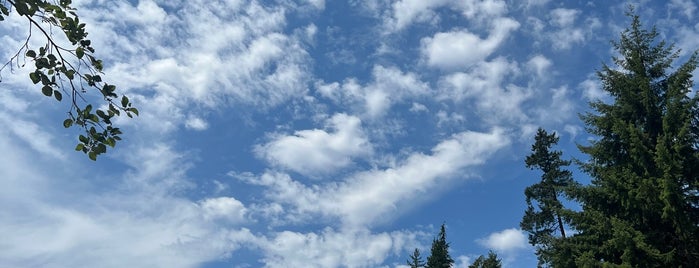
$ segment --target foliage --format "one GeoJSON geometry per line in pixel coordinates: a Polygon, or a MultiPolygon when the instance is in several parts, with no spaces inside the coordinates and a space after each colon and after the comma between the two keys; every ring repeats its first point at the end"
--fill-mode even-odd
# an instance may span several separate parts
{"type": "Polygon", "coordinates": [[[582,169],[592,177],[591,185],[578,188],[574,196],[582,206],[582,212],[572,215],[570,225],[577,232],[568,238],[552,242],[552,265],[556,267],[694,267],[699,261],[699,97],[692,93],[692,74],[698,63],[696,51],[684,64],[671,71],[674,62],[680,53],[664,41],[656,42],[658,34],[655,29],[647,30],[642,27],[639,17],[628,12],[632,23],[621,35],[620,40],[612,44],[621,56],[612,58],[618,69],[606,65],[597,73],[603,88],[614,100],[608,103],[596,101],[590,103],[593,112],[582,115],[588,132],[598,137],[588,145],[579,148],[590,157],[588,161],[581,164],[582,169]]]}
{"type": "Polygon", "coordinates": [[[502,267],[502,263],[501,261],[493,251],[489,251],[488,256],[486,257],[482,255],[477,258],[470,266],[469,264],[469,268],[500,268],[502,267]]]}
{"type": "Polygon", "coordinates": [[[532,146],[532,153],[525,160],[527,168],[540,170],[543,172],[540,182],[526,188],[525,192],[527,208],[520,225],[523,230],[529,233],[529,243],[536,247],[540,265],[548,263],[550,258],[550,248],[555,239],[566,237],[564,222],[569,222],[568,216],[571,212],[563,207],[559,197],[568,197],[568,192],[577,185],[572,177],[572,173],[563,168],[570,165],[570,161],[561,160],[562,152],[550,150],[559,140],[555,133],[548,134],[544,129],[539,128],[535,137],[535,142],[532,146]],[[557,230],[559,236],[555,235],[557,230]]]}
{"type": "Polygon", "coordinates": [[[80,21],[75,9],[71,5],[71,0],[50,1],[30,0],[0,0],[0,22],[13,12],[26,19],[29,27],[29,32],[25,41],[16,54],[4,65],[0,69],[25,66],[20,63],[20,58],[24,57],[34,62],[35,70],[29,74],[30,80],[39,87],[44,95],[62,102],[64,94],[68,96],[70,107],[67,117],[63,122],[65,129],[75,125],[83,130],[84,134],[79,136],[75,150],[84,152],[91,160],[96,160],[97,156],[107,151],[107,146],[114,147],[117,141],[121,140],[121,130],[113,125],[113,118],[124,112],[129,118],[139,113],[127,96],[116,95],[116,86],[103,81],[101,76],[103,68],[103,62],[95,56],[95,50],[87,37],[86,24],[80,21]],[[94,106],[86,100],[88,90],[97,90],[104,102],[94,106]],[[29,42],[36,29],[41,37],[46,40],[44,45],[37,48],[29,48],[29,42]],[[63,36],[53,36],[53,28],[59,28],[63,36]],[[66,40],[71,45],[64,45],[66,40]]]}
{"type": "Polygon", "coordinates": [[[416,248],[410,258],[407,262],[410,268],[418,268],[425,267],[425,263],[422,259],[419,249],[416,248]]]}
{"type": "Polygon", "coordinates": [[[438,238],[434,239],[432,244],[431,251],[431,255],[427,259],[426,268],[441,268],[452,267],[454,261],[449,254],[449,244],[446,240],[445,224],[442,224],[438,238]]]}

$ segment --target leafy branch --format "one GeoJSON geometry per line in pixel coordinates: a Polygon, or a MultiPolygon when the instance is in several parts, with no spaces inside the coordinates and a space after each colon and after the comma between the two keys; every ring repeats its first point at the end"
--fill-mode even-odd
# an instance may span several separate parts
{"type": "Polygon", "coordinates": [[[78,143],[75,150],[84,152],[91,160],[96,160],[97,156],[107,151],[107,146],[114,147],[121,138],[122,131],[113,125],[112,119],[124,113],[130,118],[139,114],[138,109],[134,107],[127,96],[116,94],[116,86],[103,81],[101,75],[103,71],[103,62],[94,56],[95,50],[92,46],[85,28],[85,23],[81,23],[71,0],[48,1],[30,0],[8,0],[0,2],[0,21],[10,14],[12,7],[18,15],[27,19],[29,26],[28,34],[24,43],[5,65],[0,67],[0,71],[9,66],[11,71],[14,63],[21,68],[20,59],[30,59],[35,64],[35,70],[28,75],[33,84],[41,86],[41,92],[48,97],[53,97],[60,102],[65,94],[70,95],[70,107],[63,125],[66,129],[75,126],[81,128],[85,133],[78,136],[78,143]],[[98,91],[105,102],[101,106],[107,108],[95,108],[84,98],[90,89],[98,91]],[[29,42],[32,37],[33,29],[38,29],[47,42],[37,49],[30,49],[29,42]],[[68,48],[58,44],[51,30],[55,27],[59,28],[71,44],[68,48]]]}

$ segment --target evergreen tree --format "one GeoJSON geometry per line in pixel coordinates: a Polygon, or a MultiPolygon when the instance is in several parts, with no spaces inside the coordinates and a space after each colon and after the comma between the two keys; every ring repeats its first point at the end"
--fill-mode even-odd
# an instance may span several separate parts
{"type": "Polygon", "coordinates": [[[521,228],[529,233],[529,243],[536,247],[540,265],[548,263],[550,259],[550,247],[555,239],[566,237],[564,222],[570,221],[565,215],[571,212],[564,208],[559,198],[566,195],[569,189],[577,185],[572,178],[572,173],[563,168],[570,165],[570,161],[561,160],[562,152],[550,150],[559,140],[555,133],[549,134],[543,129],[539,128],[535,137],[535,142],[532,146],[532,153],[525,158],[526,168],[542,170],[541,181],[525,189],[527,208],[520,224],[521,228]]]}
{"type": "Polygon", "coordinates": [[[469,268],[499,268],[503,267],[501,261],[493,251],[489,251],[488,256],[489,257],[486,257],[482,255],[477,258],[470,266],[469,264],[469,268]]]}
{"type": "Polygon", "coordinates": [[[448,252],[449,245],[446,241],[445,225],[442,224],[438,238],[434,239],[432,244],[431,251],[431,255],[427,259],[426,268],[443,268],[452,267],[454,260],[450,256],[448,252]]]}
{"type": "Polygon", "coordinates": [[[619,41],[612,43],[621,56],[612,59],[619,68],[612,68],[606,65],[597,73],[603,88],[614,100],[609,103],[595,101],[590,104],[594,112],[582,116],[588,132],[599,137],[588,146],[580,146],[581,151],[589,156],[589,161],[582,164],[582,169],[592,177],[592,183],[576,192],[576,197],[584,209],[572,219],[571,226],[578,232],[571,237],[554,243],[554,257],[552,264],[557,267],[586,267],[609,266],[640,267],[694,267],[699,261],[699,101],[696,94],[690,95],[692,84],[692,73],[698,65],[696,52],[672,73],[670,69],[679,54],[671,45],[654,41],[658,35],[655,29],[647,30],[643,28],[637,15],[630,14],[632,24],[622,33],[619,41]]]}
{"type": "Polygon", "coordinates": [[[410,258],[407,262],[410,268],[418,268],[425,267],[425,263],[422,259],[419,249],[416,248],[410,258]]]}

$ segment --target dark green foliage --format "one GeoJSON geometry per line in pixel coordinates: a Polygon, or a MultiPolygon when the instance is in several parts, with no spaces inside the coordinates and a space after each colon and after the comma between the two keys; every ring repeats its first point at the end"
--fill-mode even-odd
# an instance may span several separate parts
{"type": "Polygon", "coordinates": [[[578,233],[552,244],[552,266],[560,267],[695,267],[699,260],[699,97],[689,95],[693,84],[691,74],[698,65],[696,52],[672,73],[671,69],[679,54],[672,46],[655,40],[658,35],[655,29],[644,30],[637,15],[631,15],[631,25],[613,45],[621,57],[612,59],[619,68],[605,66],[598,72],[603,88],[614,100],[609,103],[598,101],[590,103],[593,111],[582,116],[588,132],[598,137],[591,144],[579,148],[591,159],[580,166],[592,177],[591,185],[580,188],[575,195],[584,210],[572,218],[571,225],[578,233]]]}
{"type": "Polygon", "coordinates": [[[431,255],[427,259],[426,268],[443,268],[452,267],[454,260],[450,256],[448,251],[449,247],[449,244],[446,240],[445,224],[442,224],[438,238],[434,239],[432,244],[431,251],[431,255]]]}
{"type": "Polygon", "coordinates": [[[502,263],[501,261],[493,251],[489,251],[488,256],[486,257],[482,255],[477,258],[470,266],[469,264],[469,268],[500,268],[502,267],[502,263]]]}
{"type": "Polygon", "coordinates": [[[416,248],[410,258],[407,262],[410,268],[420,268],[425,267],[425,263],[426,264],[422,259],[419,249],[416,248]]]}
{"type": "Polygon", "coordinates": [[[555,133],[549,134],[544,130],[539,128],[535,137],[535,142],[532,146],[532,152],[525,160],[526,166],[531,169],[537,169],[542,171],[541,181],[525,189],[527,208],[520,225],[523,230],[529,233],[529,243],[536,247],[540,265],[548,263],[551,257],[550,249],[555,240],[566,237],[564,222],[569,222],[570,211],[564,208],[559,198],[568,196],[568,192],[577,185],[572,178],[572,173],[563,168],[570,165],[570,161],[561,160],[562,153],[551,149],[559,140],[555,133]]]}
{"type": "Polygon", "coordinates": [[[6,64],[0,67],[0,71],[7,67],[13,68],[15,63],[21,67],[19,58],[23,56],[34,62],[35,70],[29,74],[30,81],[39,86],[43,95],[54,98],[60,102],[65,94],[69,96],[70,106],[67,118],[63,123],[64,127],[76,126],[83,129],[84,134],[79,136],[79,142],[75,150],[84,152],[90,159],[95,160],[98,155],[106,152],[107,146],[114,147],[122,132],[112,124],[112,119],[123,112],[129,117],[140,114],[126,96],[116,95],[116,86],[103,82],[101,76],[103,68],[102,61],[94,56],[95,50],[87,38],[86,25],[80,21],[75,9],[71,5],[71,0],[50,1],[32,0],[8,0],[0,2],[0,22],[14,10],[16,14],[26,19],[30,30],[24,44],[6,64]],[[86,97],[88,90],[97,91],[104,102],[94,105],[106,107],[94,110],[86,97]],[[33,32],[38,32],[40,37],[44,38],[46,43],[37,49],[31,49],[28,44],[33,32]],[[58,28],[71,44],[65,47],[53,37],[54,28],[58,28]]]}

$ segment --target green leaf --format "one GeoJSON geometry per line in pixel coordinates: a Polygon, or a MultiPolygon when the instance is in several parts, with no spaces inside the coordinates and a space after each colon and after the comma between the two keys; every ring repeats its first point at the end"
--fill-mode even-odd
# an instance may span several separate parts
{"type": "Polygon", "coordinates": [[[80,143],[76,146],[75,151],[82,151],[84,148],[84,144],[82,143],[80,143]]]}
{"type": "Polygon", "coordinates": [[[76,57],[77,55],[78,59],[81,59],[84,55],[84,49],[82,47],[78,47],[76,50],[76,57]]]}
{"type": "Polygon", "coordinates": [[[70,128],[68,127],[72,126],[73,122],[73,120],[69,118],[69,119],[64,120],[63,125],[66,128],[70,128]]]}
{"type": "Polygon", "coordinates": [[[98,116],[104,119],[108,119],[109,117],[104,113],[105,112],[101,110],[97,110],[96,113],[98,116]]]}
{"type": "Polygon", "coordinates": [[[89,152],[88,155],[89,159],[94,160],[92,161],[96,161],[97,154],[93,151],[89,152]]]}
{"type": "Polygon", "coordinates": [[[35,58],[36,56],[36,52],[32,50],[28,50],[26,53],[27,58],[28,57],[35,58]]]}
{"type": "Polygon", "coordinates": [[[47,86],[42,87],[42,92],[44,95],[49,97],[52,96],[53,90],[50,86],[46,85],[47,86]]]}
{"type": "Polygon", "coordinates": [[[40,82],[41,80],[38,74],[36,73],[38,72],[33,72],[29,74],[30,78],[34,84],[36,84],[40,82]]]}
{"type": "Polygon", "coordinates": [[[54,96],[57,101],[61,101],[62,100],[62,96],[61,92],[57,91],[59,90],[54,90],[53,92],[54,96]]]}
{"type": "Polygon", "coordinates": [[[129,99],[125,96],[123,96],[121,100],[122,107],[127,107],[127,106],[129,103],[129,99]]]}
{"type": "Polygon", "coordinates": [[[96,151],[96,152],[101,154],[102,153],[106,153],[106,151],[107,149],[105,144],[98,144],[96,151]]]}
{"type": "Polygon", "coordinates": [[[110,137],[110,138],[107,139],[107,144],[111,146],[113,148],[115,147],[116,141],[115,139],[110,137]]]}
{"type": "Polygon", "coordinates": [[[82,135],[79,136],[79,141],[85,144],[86,144],[90,141],[89,140],[86,136],[82,135]]]}
{"type": "Polygon", "coordinates": [[[139,114],[139,110],[138,112],[137,108],[131,107],[133,108],[129,108],[129,112],[130,111],[136,115],[138,116],[139,114]]]}
{"type": "Polygon", "coordinates": [[[98,116],[94,114],[90,114],[89,118],[88,119],[96,123],[99,123],[100,120],[99,120],[98,116]]]}
{"type": "Polygon", "coordinates": [[[51,84],[51,80],[46,75],[42,73],[39,74],[42,84],[44,85],[48,85],[51,84]]]}

